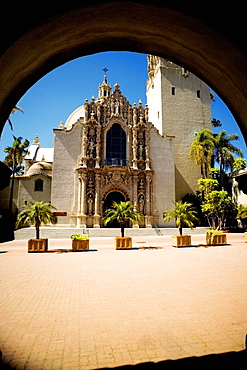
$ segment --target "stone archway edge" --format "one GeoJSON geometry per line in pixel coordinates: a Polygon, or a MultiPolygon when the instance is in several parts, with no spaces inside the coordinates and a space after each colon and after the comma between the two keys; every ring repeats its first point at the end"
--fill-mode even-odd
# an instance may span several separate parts
{"type": "Polygon", "coordinates": [[[77,57],[107,50],[125,50],[152,54],[167,58],[184,66],[208,83],[219,95],[231,110],[243,134],[247,139],[247,79],[246,75],[247,57],[235,46],[223,36],[197,19],[165,7],[131,2],[103,2],[83,6],[79,9],[57,15],[29,31],[19,38],[0,58],[0,84],[5,88],[1,90],[0,99],[0,131],[3,126],[12,108],[26,91],[39,79],[53,69],[64,63],[77,57]]]}

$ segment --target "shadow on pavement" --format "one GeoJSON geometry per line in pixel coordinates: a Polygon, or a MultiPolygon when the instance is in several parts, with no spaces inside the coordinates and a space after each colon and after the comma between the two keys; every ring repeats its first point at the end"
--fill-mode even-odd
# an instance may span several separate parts
{"type": "MultiPolygon", "coordinates": [[[[168,360],[157,362],[158,363],[150,362],[141,363],[134,365],[129,365],[114,367],[106,367],[98,369],[99,370],[115,369],[124,370],[136,370],[134,369],[143,370],[149,370],[147,369],[156,370],[169,370],[200,369],[204,369],[202,368],[213,370],[234,369],[239,370],[247,368],[247,349],[239,352],[230,352],[219,354],[215,354],[207,355],[199,357],[191,357],[174,360],[168,360]]],[[[5,364],[0,358],[0,369],[3,370],[19,369],[16,366],[12,368],[11,365],[5,364]]],[[[35,364],[34,367],[35,370],[35,364]]]]}
{"type": "Polygon", "coordinates": [[[97,370],[113,369],[126,370],[138,369],[139,370],[149,370],[147,369],[156,370],[168,370],[201,369],[219,370],[228,369],[247,369],[247,350],[238,352],[231,352],[219,354],[215,354],[198,357],[192,357],[184,358],[176,360],[169,360],[161,361],[156,363],[152,362],[148,362],[142,363],[135,365],[131,365],[121,366],[113,368],[101,368],[97,370]]]}

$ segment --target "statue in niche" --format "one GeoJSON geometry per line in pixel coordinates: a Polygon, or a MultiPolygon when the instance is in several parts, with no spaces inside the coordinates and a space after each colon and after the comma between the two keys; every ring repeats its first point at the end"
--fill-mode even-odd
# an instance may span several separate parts
{"type": "Polygon", "coordinates": [[[144,184],[144,180],[145,179],[141,178],[139,183],[139,187],[140,189],[144,189],[145,183],[144,184]]]}
{"type": "Polygon", "coordinates": [[[139,145],[139,159],[142,160],[143,158],[143,149],[144,151],[143,141],[141,141],[139,145]]]}
{"type": "Polygon", "coordinates": [[[143,214],[144,214],[144,207],[145,201],[144,196],[142,193],[139,197],[139,212],[143,214]]]}
{"type": "Polygon", "coordinates": [[[119,102],[120,101],[116,100],[115,105],[115,114],[118,115],[119,115],[119,102]]]}
{"type": "Polygon", "coordinates": [[[91,158],[93,158],[94,146],[94,141],[92,137],[91,139],[88,146],[88,156],[91,158]]]}
{"type": "Polygon", "coordinates": [[[88,179],[88,187],[93,187],[94,185],[93,177],[90,176],[88,179]]]}
{"type": "Polygon", "coordinates": [[[94,137],[95,133],[95,131],[94,127],[90,127],[89,131],[89,135],[91,138],[94,137]]]}
{"type": "Polygon", "coordinates": [[[88,214],[91,215],[92,215],[93,201],[93,194],[91,193],[89,193],[87,197],[88,209],[88,214]]]}

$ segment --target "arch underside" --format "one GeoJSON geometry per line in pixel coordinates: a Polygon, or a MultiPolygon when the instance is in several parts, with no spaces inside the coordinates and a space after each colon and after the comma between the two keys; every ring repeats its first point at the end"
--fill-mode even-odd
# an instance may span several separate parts
{"type": "MultiPolygon", "coordinates": [[[[244,47],[240,40],[234,40],[234,36],[239,36],[234,28],[229,34],[228,27],[221,29],[224,25],[222,17],[210,19],[209,5],[203,5],[201,12],[205,9],[205,14],[200,13],[200,18],[195,16],[197,11],[186,4],[185,9],[173,9],[169,6],[162,5],[156,6],[156,2],[125,2],[121,1],[115,2],[97,1],[89,5],[79,5],[72,0],[69,6],[64,5],[58,10],[46,8],[35,25],[35,11],[28,30],[27,22],[23,27],[22,32],[11,40],[3,43],[4,50],[0,59],[0,84],[5,88],[1,90],[0,103],[0,129],[1,131],[13,107],[27,90],[39,79],[51,70],[68,61],[81,56],[109,50],[119,51],[124,50],[159,55],[185,67],[202,79],[221,97],[231,110],[245,138],[247,137],[247,79],[246,75],[247,59],[244,47]]],[[[238,28],[237,16],[234,24],[234,18],[232,24],[238,28]]],[[[227,15],[227,6],[224,15],[230,17],[230,8],[227,15]]],[[[238,9],[240,18],[242,12],[238,9]]]]}

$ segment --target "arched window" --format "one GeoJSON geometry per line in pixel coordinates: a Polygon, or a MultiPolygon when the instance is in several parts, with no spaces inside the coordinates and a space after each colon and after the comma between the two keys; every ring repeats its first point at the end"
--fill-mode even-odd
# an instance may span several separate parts
{"type": "Polygon", "coordinates": [[[107,133],[106,138],[106,165],[116,165],[127,166],[126,149],[126,134],[124,130],[122,128],[120,124],[114,123],[107,133]]]}
{"type": "Polygon", "coordinates": [[[38,178],[35,182],[35,187],[34,191],[43,191],[43,180],[39,179],[38,178]]]}

